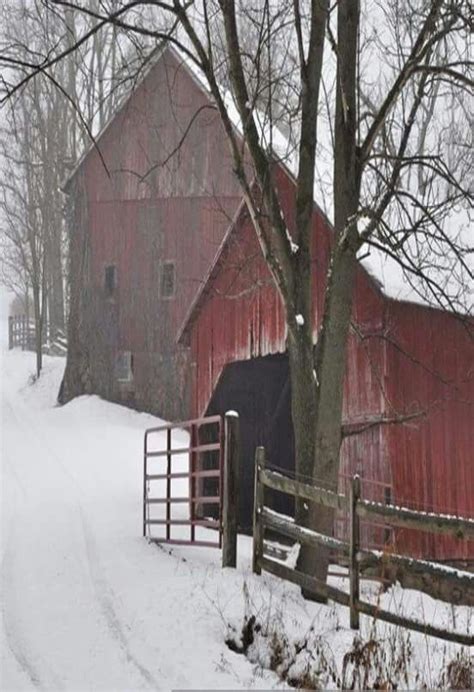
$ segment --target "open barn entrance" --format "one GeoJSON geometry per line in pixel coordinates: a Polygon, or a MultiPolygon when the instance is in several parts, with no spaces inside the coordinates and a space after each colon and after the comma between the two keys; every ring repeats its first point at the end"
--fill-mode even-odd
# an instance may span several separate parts
{"type": "MultiPolygon", "coordinates": [[[[251,531],[252,521],[255,448],[261,444],[265,447],[268,464],[290,470],[294,470],[294,440],[291,420],[289,364],[287,355],[278,354],[229,364],[224,370],[212,397],[206,415],[224,414],[228,409],[236,410],[240,417],[241,447],[242,451],[240,477],[239,522],[241,531],[251,531]]],[[[273,508],[281,513],[294,514],[293,500],[283,495],[275,498],[273,508]]]]}

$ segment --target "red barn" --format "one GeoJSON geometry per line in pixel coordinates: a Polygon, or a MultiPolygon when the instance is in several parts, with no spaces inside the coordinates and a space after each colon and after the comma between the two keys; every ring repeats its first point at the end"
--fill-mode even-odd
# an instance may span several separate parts
{"type": "MultiPolygon", "coordinates": [[[[345,437],[342,447],[341,477],[356,472],[361,475],[363,492],[367,497],[427,510],[474,516],[474,361],[473,324],[442,311],[387,298],[376,281],[360,266],[357,274],[352,329],[348,344],[343,421],[345,437]]],[[[242,205],[222,244],[207,279],[195,299],[180,334],[181,343],[190,345],[194,367],[193,415],[199,416],[235,408],[241,415],[244,457],[240,513],[242,524],[250,526],[252,496],[253,454],[257,444],[265,445],[270,465],[292,468],[294,464],[285,319],[281,299],[269,275],[247,209],[242,205]]],[[[396,537],[397,550],[430,558],[463,561],[474,558],[474,542],[462,543],[446,538],[413,531],[399,531],[396,537]]],[[[315,340],[321,318],[332,231],[320,209],[314,205],[312,258],[315,340]]],[[[286,222],[291,232],[294,215],[295,182],[282,167],[276,173],[286,222]]]]}
{"type": "Polygon", "coordinates": [[[171,46],[165,46],[154,59],[151,68],[97,138],[98,147],[91,147],[81,160],[65,186],[70,202],[71,268],[71,295],[68,361],[61,394],[62,401],[89,392],[159,414],[169,419],[186,417],[189,411],[189,351],[176,345],[177,332],[218,248],[241,197],[240,188],[233,174],[230,152],[218,114],[202,84],[171,46]]]}
{"type": "MultiPolygon", "coordinates": [[[[83,393],[92,393],[176,420],[236,408],[241,415],[244,448],[240,524],[249,526],[252,495],[253,457],[256,444],[264,444],[272,464],[290,468],[294,463],[284,309],[265,264],[234,173],[228,146],[217,112],[201,82],[171,47],[164,47],[147,73],[98,138],[99,148],[91,148],[79,163],[66,186],[70,201],[71,255],[71,294],[68,359],[61,395],[63,401],[83,393]]],[[[363,477],[363,493],[376,499],[453,513],[474,515],[473,415],[474,379],[472,325],[441,311],[388,299],[376,281],[360,266],[357,276],[352,331],[348,345],[344,411],[345,437],[342,448],[342,477],[356,471],[363,477]]],[[[315,205],[312,258],[315,339],[321,316],[332,232],[328,221],[315,205]]],[[[473,546],[409,531],[396,535],[400,549],[439,559],[465,560],[474,558],[473,546]]],[[[282,166],[277,169],[279,192],[290,232],[294,217],[294,181],[282,166]]]]}

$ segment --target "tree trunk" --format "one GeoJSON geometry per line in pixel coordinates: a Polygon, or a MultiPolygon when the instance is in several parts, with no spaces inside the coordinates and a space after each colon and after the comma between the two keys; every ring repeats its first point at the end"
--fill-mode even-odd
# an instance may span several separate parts
{"type": "Polygon", "coordinates": [[[36,378],[38,379],[40,376],[42,368],[42,336],[43,322],[41,312],[41,298],[40,293],[41,293],[39,285],[33,285],[33,302],[35,326],[35,342],[36,364],[36,378]]]}
{"type": "MultiPolygon", "coordinates": [[[[319,335],[316,368],[318,383],[315,422],[315,436],[313,476],[315,483],[333,489],[337,488],[341,440],[342,416],[347,341],[349,332],[353,299],[354,283],[357,264],[356,255],[359,245],[356,217],[359,199],[360,177],[356,143],[356,95],[357,91],[356,74],[359,15],[359,0],[347,0],[338,6],[338,54],[335,132],[334,197],[335,215],[335,237],[326,291],[323,321],[319,335]]],[[[321,547],[317,552],[308,548],[301,550],[297,568],[326,582],[330,551],[321,547]]],[[[303,523],[322,533],[333,535],[334,511],[314,504],[303,514],[303,523]]]]}
{"type": "Polygon", "coordinates": [[[72,204],[72,212],[69,217],[70,251],[70,296],[68,326],[68,353],[65,372],[58,395],[58,402],[64,404],[76,397],[93,391],[91,376],[89,346],[84,326],[84,317],[86,311],[83,305],[85,298],[89,276],[89,251],[87,229],[87,207],[82,179],[80,175],[71,194],[67,203],[72,204]]]}
{"type": "MultiPolygon", "coordinates": [[[[346,359],[346,350],[352,306],[354,281],[357,262],[354,250],[350,247],[334,252],[330,282],[328,287],[324,322],[320,338],[317,360],[319,383],[316,412],[313,483],[333,490],[337,489],[341,440],[341,427],[346,359]]],[[[317,552],[313,550],[302,551],[299,567],[303,571],[325,581],[327,576],[329,552],[322,547],[317,552]]],[[[320,532],[329,535],[333,534],[334,510],[313,504],[309,508],[305,516],[305,524],[320,532]]]]}
{"type": "MultiPolygon", "coordinates": [[[[295,463],[296,479],[305,482],[311,482],[313,471],[315,436],[315,428],[311,423],[316,417],[316,390],[315,379],[307,376],[314,371],[313,347],[311,333],[309,337],[303,333],[303,327],[296,327],[296,329],[289,330],[288,345],[291,385],[291,408],[295,445],[295,463]]],[[[306,525],[307,503],[301,500],[297,500],[295,510],[296,522],[306,525]]]]}
{"type": "MultiPolygon", "coordinates": [[[[50,236],[48,259],[49,275],[48,308],[49,316],[50,338],[55,339],[59,330],[64,332],[64,292],[62,270],[61,233],[61,227],[53,229],[50,236]]],[[[55,218],[56,224],[60,224],[60,220],[56,213],[55,218]]]]}

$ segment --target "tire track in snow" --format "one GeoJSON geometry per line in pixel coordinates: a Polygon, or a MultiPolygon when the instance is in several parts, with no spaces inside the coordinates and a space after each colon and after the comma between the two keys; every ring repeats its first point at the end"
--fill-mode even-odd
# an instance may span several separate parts
{"type": "MultiPolygon", "coordinates": [[[[6,472],[8,471],[15,484],[17,490],[17,494],[21,495],[22,499],[26,501],[27,495],[26,489],[13,464],[10,457],[5,448],[4,437],[2,440],[2,468],[1,466],[3,490],[6,486],[6,472]]],[[[13,523],[17,513],[16,507],[13,509],[6,510],[4,505],[2,506],[1,549],[1,555],[0,570],[3,570],[3,562],[8,548],[13,523]],[[11,516],[8,515],[11,511],[11,516]]],[[[7,410],[11,418],[17,421],[17,417],[10,403],[5,398],[2,403],[2,420],[3,430],[5,430],[5,414],[7,410]]],[[[3,493],[2,501],[5,502],[5,489],[3,493]]],[[[12,501],[11,495],[9,500],[12,501]]]]}
{"type": "Polygon", "coordinates": [[[90,574],[93,585],[98,602],[105,620],[113,637],[118,642],[127,662],[134,666],[146,683],[154,690],[159,690],[160,686],[153,676],[138,660],[131,652],[128,640],[114,606],[114,602],[115,598],[110,585],[105,578],[100,563],[97,547],[81,507],[80,510],[90,574]]]}
{"type": "MultiPolygon", "coordinates": [[[[54,685],[54,689],[63,689],[59,679],[52,669],[40,658],[31,654],[30,648],[27,644],[12,610],[12,599],[5,599],[5,584],[9,583],[9,592],[15,595],[14,560],[13,546],[17,543],[13,540],[16,524],[16,516],[9,519],[7,527],[7,537],[3,534],[3,550],[1,560],[1,598],[2,626],[4,631],[6,644],[19,667],[34,686],[40,689],[52,690],[51,681],[54,685]],[[44,676],[39,673],[39,667],[47,672],[46,677],[49,682],[44,681],[44,676]],[[33,658],[39,659],[36,663],[31,662],[33,658]]],[[[2,465],[4,470],[8,462],[8,468],[19,489],[23,500],[27,500],[27,491],[8,454],[2,449],[2,465]]],[[[7,411],[16,426],[21,427],[20,421],[11,403],[3,396],[2,407],[2,422],[5,427],[5,414],[7,411]]]]}
{"type": "Polygon", "coordinates": [[[11,584],[15,582],[12,567],[14,561],[12,545],[14,545],[11,532],[2,563],[2,597],[1,601],[2,623],[7,645],[18,665],[34,686],[47,692],[51,690],[62,690],[63,686],[57,675],[45,661],[37,656],[32,655],[30,648],[21,632],[21,628],[11,608],[11,598],[5,604],[3,584],[5,578],[11,584]],[[40,674],[39,667],[47,674],[40,674]],[[32,660],[33,658],[39,659],[35,664],[32,660]]]}
{"type": "Polygon", "coordinates": [[[24,654],[24,650],[17,644],[17,640],[13,637],[5,617],[5,612],[3,609],[3,627],[8,648],[20,669],[26,676],[34,687],[41,689],[45,689],[36,670],[28,659],[24,654]]]}
{"type": "MultiPolygon", "coordinates": [[[[133,666],[147,685],[154,690],[159,690],[160,686],[151,673],[140,662],[131,651],[126,634],[115,609],[113,592],[101,569],[98,550],[77,492],[82,489],[63,461],[46,439],[44,434],[30,414],[26,406],[22,403],[22,420],[16,413],[8,400],[4,398],[16,423],[19,428],[27,428],[29,436],[34,436],[47,451],[50,459],[55,461],[62,471],[64,476],[71,488],[70,498],[74,503],[80,518],[83,532],[85,548],[93,590],[101,613],[107,627],[113,638],[118,644],[127,662],[133,666]]],[[[19,651],[20,655],[26,659],[24,652],[19,651]]],[[[36,675],[32,666],[31,671],[36,675]]]]}

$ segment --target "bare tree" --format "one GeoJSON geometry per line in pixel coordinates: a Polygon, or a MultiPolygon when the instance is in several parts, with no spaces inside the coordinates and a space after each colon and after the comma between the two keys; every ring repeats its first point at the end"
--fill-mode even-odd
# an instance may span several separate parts
{"type": "Polygon", "coordinates": [[[41,198],[42,194],[35,171],[38,161],[32,134],[34,127],[30,102],[23,99],[15,113],[15,120],[8,132],[8,137],[2,140],[2,156],[4,164],[5,179],[1,189],[0,206],[2,213],[2,242],[5,247],[2,268],[10,285],[20,286],[26,294],[31,287],[33,299],[36,341],[36,373],[39,378],[42,366],[42,338],[44,330],[46,307],[46,245],[45,220],[41,212],[41,198]]]}
{"type": "MultiPolygon", "coordinates": [[[[49,69],[110,25],[133,37],[146,37],[151,43],[170,39],[205,78],[227,134],[235,168],[265,258],[286,311],[297,473],[336,484],[338,474],[346,348],[350,328],[356,270],[361,255],[379,252],[402,267],[419,291],[427,292],[441,305],[458,308],[461,295],[450,290],[449,283],[432,271],[444,269],[438,258],[449,256],[448,274],[473,278],[467,259],[469,245],[446,229],[448,214],[472,206],[472,184],[467,177],[465,128],[449,133],[441,115],[448,102],[469,119],[463,96],[473,87],[472,66],[468,53],[470,22],[467,0],[390,0],[386,2],[347,0],[332,5],[326,0],[280,2],[265,0],[237,3],[233,0],[174,1],[102,3],[95,7],[66,0],[43,0],[49,13],[64,7],[76,16],[94,20],[66,50],[52,50],[29,66],[27,75],[8,90],[11,97],[32,76],[49,69]],[[314,343],[310,251],[315,171],[325,154],[329,160],[334,231],[323,317],[314,343]],[[296,174],[295,233],[290,236],[275,181],[275,165],[290,157],[296,174]],[[279,151],[277,124],[291,134],[286,151],[279,151]],[[147,5],[157,13],[144,25],[139,11],[147,5]],[[318,143],[318,133],[330,130],[332,140],[318,143]],[[239,117],[240,133],[235,130],[234,109],[239,117]]],[[[302,504],[297,507],[298,520],[327,532],[334,521],[330,510],[309,510],[302,504]]],[[[302,550],[299,567],[325,579],[328,557],[302,550]]]]}
{"type": "MultiPolygon", "coordinates": [[[[32,292],[37,336],[37,373],[39,377],[42,361],[41,350],[47,321],[51,339],[65,329],[68,287],[67,282],[68,240],[66,235],[65,204],[60,188],[67,174],[88,142],[93,131],[103,127],[136,72],[133,46],[119,40],[119,29],[109,24],[102,33],[93,33],[94,40],[83,49],[76,50],[76,33],[89,27],[93,31],[97,19],[89,18],[85,21],[68,8],[45,13],[40,5],[23,1],[2,8],[2,55],[9,58],[1,90],[8,93],[13,64],[23,75],[28,76],[32,60],[51,46],[73,49],[66,59],[58,62],[39,77],[27,82],[24,89],[17,93],[14,101],[3,101],[5,115],[0,132],[0,153],[4,175],[0,187],[2,214],[0,234],[3,251],[2,268],[2,282],[22,293],[32,292]]],[[[100,3],[94,0],[90,6],[98,10],[100,3]]]]}

